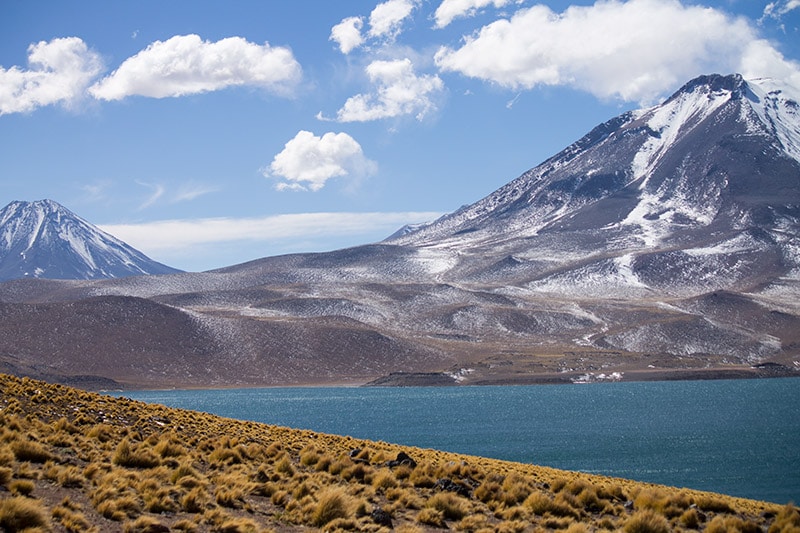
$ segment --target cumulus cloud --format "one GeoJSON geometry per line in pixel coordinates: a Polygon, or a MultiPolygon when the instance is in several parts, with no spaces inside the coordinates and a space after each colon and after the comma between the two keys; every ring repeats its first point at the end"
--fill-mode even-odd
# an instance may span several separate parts
{"type": "Polygon", "coordinates": [[[232,86],[249,86],[261,88],[284,94],[300,80],[302,69],[288,48],[254,44],[240,37],[231,37],[214,42],[204,41],[197,35],[173,36],[165,41],[156,41],[137,54],[125,60],[116,71],[91,87],[89,91],[96,98],[106,100],[119,100],[132,95],[137,95],[157,98],[174,97],[223,89],[232,86]]]}
{"type": "Polygon", "coordinates": [[[479,10],[489,5],[493,5],[498,9],[508,4],[511,0],[443,0],[434,13],[435,27],[440,28],[444,28],[457,18],[474,16],[479,10]]]}
{"type": "Polygon", "coordinates": [[[788,60],[766,40],[755,40],[749,44],[743,55],[739,72],[747,79],[766,77],[780,79],[800,90],[800,63],[788,60]]]}
{"type": "Polygon", "coordinates": [[[268,170],[264,172],[264,176],[282,179],[275,187],[279,190],[306,190],[319,191],[329,179],[346,176],[357,179],[373,175],[377,169],[376,163],[366,158],[359,143],[346,133],[337,133],[329,132],[319,137],[308,131],[300,130],[295,137],[286,143],[284,149],[275,156],[268,170]]]}
{"type": "Polygon", "coordinates": [[[416,76],[411,60],[407,58],[402,60],[376,61],[367,66],[366,72],[370,80],[376,87],[372,93],[355,95],[347,100],[344,105],[337,113],[337,119],[342,122],[368,121],[414,114],[419,121],[436,106],[432,98],[444,89],[444,84],[438,76],[432,75],[416,76]]]}
{"type": "Polygon", "coordinates": [[[10,113],[29,112],[39,107],[59,103],[68,107],[83,96],[87,87],[103,71],[103,65],[99,56],[88,48],[85,42],[76,37],[54,39],[48,42],[42,41],[28,46],[28,70],[13,66],[7,70],[0,67],[0,115],[10,113]]]}
{"type": "Polygon", "coordinates": [[[386,0],[375,7],[371,13],[369,19],[370,29],[368,34],[372,37],[377,37],[386,38],[391,40],[397,37],[402,28],[403,21],[410,16],[415,7],[419,4],[419,0],[386,0]]]}
{"type": "Polygon", "coordinates": [[[338,24],[331,29],[331,33],[329,40],[336,42],[339,46],[340,50],[343,54],[348,54],[354,49],[360,46],[364,41],[361,31],[363,24],[363,19],[360,17],[349,17],[344,19],[338,24]]]}
{"type": "MultiPolygon", "coordinates": [[[[763,56],[773,48],[759,40],[752,26],[744,18],[733,18],[716,9],[693,5],[685,6],[677,0],[601,0],[590,6],[572,6],[559,15],[543,4],[520,10],[509,19],[502,19],[483,27],[476,34],[466,37],[460,49],[442,47],[435,56],[436,63],[442,71],[456,72],[513,89],[528,89],[540,85],[563,85],[587,91],[603,99],[617,98],[628,101],[649,102],[688,79],[704,72],[740,72],[755,54],[753,46],[763,56]]],[[[793,66],[788,61],[783,66],[793,66]]]]}

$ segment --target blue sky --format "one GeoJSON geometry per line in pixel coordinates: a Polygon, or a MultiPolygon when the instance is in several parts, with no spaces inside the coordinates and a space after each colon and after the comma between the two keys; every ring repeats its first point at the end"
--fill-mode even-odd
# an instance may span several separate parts
{"type": "Polygon", "coordinates": [[[713,72],[778,77],[800,87],[800,0],[727,0],[709,1],[650,0],[556,1],[508,0],[264,1],[73,1],[1,0],[0,17],[0,203],[51,198],[161,262],[186,270],[206,270],[282,253],[321,251],[378,241],[406,223],[426,221],[481,198],[557,152],[601,122],[627,110],[654,104],[695,76],[713,72]]]}

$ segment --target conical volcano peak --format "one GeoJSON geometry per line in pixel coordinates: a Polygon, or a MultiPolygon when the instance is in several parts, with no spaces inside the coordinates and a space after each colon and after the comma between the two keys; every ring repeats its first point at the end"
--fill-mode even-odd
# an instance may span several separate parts
{"type": "Polygon", "coordinates": [[[64,279],[93,279],[119,277],[134,275],[171,273],[177,270],[153,261],[140,252],[94,226],[53,200],[45,199],[31,202],[13,201],[0,211],[0,281],[28,277],[64,279]]]}
{"type": "MultiPolygon", "coordinates": [[[[695,246],[706,249],[710,243],[741,236],[741,242],[749,241],[743,230],[770,235],[800,221],[800,112],[790,87],[783,89],[780,80],[747,81],[740,75],[713,74],[692,79],[661,105],[623,114],[598,127],[572,145],[485,198],[412,233],[396,238],[394,242],[478,252],[484,256],[496,250],[504,257],[509,255],[561,265],[566,257],[607,257],[624,253],[612,270],[638,288],[626,265],[631,256],[695,246]]],[[[779,247],[769,252],[776,256],[795,257],[779,247]]],[[[755,270],[742,277],[759,278],[755,270]]]]}

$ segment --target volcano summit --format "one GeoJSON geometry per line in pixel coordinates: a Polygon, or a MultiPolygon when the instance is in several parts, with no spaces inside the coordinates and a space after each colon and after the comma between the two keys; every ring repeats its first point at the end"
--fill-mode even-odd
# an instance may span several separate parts
{"type": "Polygon", "coordinates": [[[129,276],[133,275],[174,273],[179,271],[150,259],[140,252],[99,229],[52,200],[42,200],[33,202],[12,202],[0,211],[0,281],[25,277],[64,279],[97,279],[129,276]]]}

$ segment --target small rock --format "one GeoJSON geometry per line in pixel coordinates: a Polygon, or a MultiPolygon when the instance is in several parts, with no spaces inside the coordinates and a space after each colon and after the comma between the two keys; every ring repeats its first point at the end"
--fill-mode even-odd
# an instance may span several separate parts
{"type": "Polygon", "coordinates": [[[623,506],[627,511],[632,511],[634,508],[634,502],[631,500],[629,500],[625,502],[623,506]]]}
{"type": "Polygon", "coordinates": [[[467,487],[461,484],[449,479],[444,478],[438,480],[435,486],[441,490],[456,493],[459,495],[467,498],[471,498],[471,490],[467,487]]]}
{"type": "Polygon", "coordinates": [[[369,460],[366,458],[362,458],[358,456],[362,453],[362,449],[352,449],[349,454],[350,459],[355,463],[369,464],[369,460]]]}
{"type": "Polygon", "coordinates": [[[400,451],[395,460],[391,460],[385,463],[387,467],[394,467],[403,465],[408,466],[413,469],[416,468],[417,464],[411,457],[404,452],[400,451]]]}
{"type": "Polygon", "coordinates": [[[375,523],[384,527],[393,528],[393,523],[391,517],[389,513],[381,509],[376,509],[372,511],[370,516],[375,523]]]}

